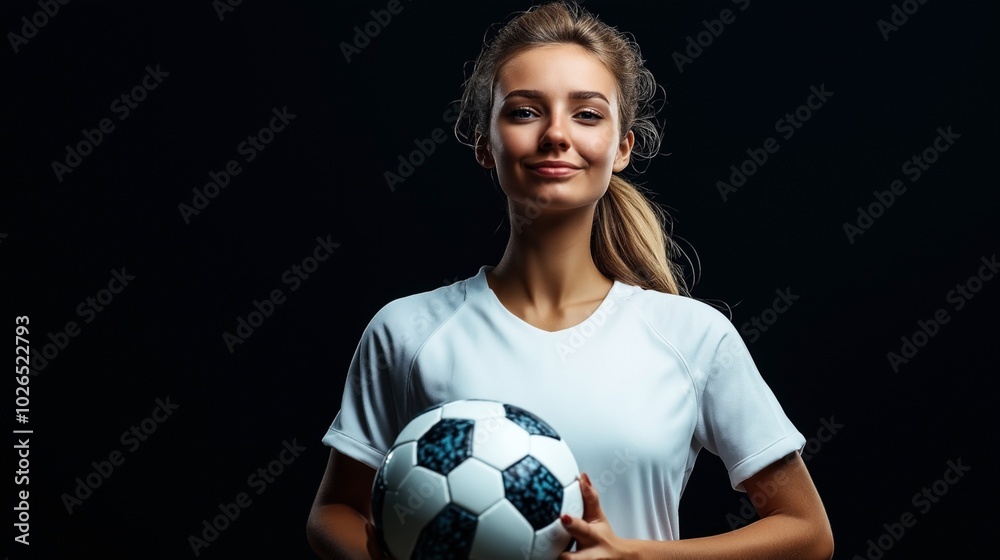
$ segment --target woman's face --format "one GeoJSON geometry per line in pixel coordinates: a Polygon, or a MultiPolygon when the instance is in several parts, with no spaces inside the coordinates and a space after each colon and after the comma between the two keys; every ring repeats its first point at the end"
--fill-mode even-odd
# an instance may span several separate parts
{"type": "Polygon", "coordinates": [[[512,203],[523,209],[525,204],[551,210],[565,210],[595,205],[607,190],[612,171],[621,171],[628,163],[634,136],[631,130],[623,140],[620,134],[619,109],[614,77],[601,62],[578,45],[557,44],[535,47],[521,52],[500,68],[495,85],[489,139],[480,139],[477,149],[478,159],[484,167],[496,169],[501,186],[512,203]]]}

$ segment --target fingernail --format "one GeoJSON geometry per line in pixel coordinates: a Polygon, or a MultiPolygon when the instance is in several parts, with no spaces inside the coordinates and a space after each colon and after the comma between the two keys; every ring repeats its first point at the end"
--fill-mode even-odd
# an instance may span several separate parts
{"type": "Polygon", "coordinates": [[[567,514],[562,514],[560,518],[561,522],[565,525],[567,525],[571,523],[571,517],[567,514]]]}
{"type": "Polygon", "coordinates": [[[586,473],[582,473],[582,477],[588,486],[592,486],[591,480],[590,480],[588,475],[586,473]]]}

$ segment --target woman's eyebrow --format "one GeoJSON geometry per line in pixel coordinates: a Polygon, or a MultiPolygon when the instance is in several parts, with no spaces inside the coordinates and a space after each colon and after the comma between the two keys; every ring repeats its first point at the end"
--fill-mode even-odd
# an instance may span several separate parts
{"type": "MultiPolygon", "coordinates": [[[[512,97],[522,97],[532,99],[546,98],[547,96],[542,92],[538,90],[532,90],[521,89],[517,90],[513,90],[503,97],[505,101],[512,97]]],[[[569,99],[591,99],[598,98],[603,100],[610,105],[610,102],[604,94],[594,91],[574,91],[569,93],[569,99]]]]}

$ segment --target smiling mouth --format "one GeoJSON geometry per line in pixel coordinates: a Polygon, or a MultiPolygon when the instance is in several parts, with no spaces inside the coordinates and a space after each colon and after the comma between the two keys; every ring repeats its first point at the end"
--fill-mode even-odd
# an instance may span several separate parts
{"type": "Polygon", "coordinates": [[[582,169],[566,162],[558,161],[551,162],[540,162],[536,164],[530,164],[525,166],[531,171],[538,175],[545,177],[564,177],[578,172],[582,169]]]}
{"type": "Polygon", "coordinates": [[[543,166],[537,167],[529,167],[530,170],[536,174],[546,177],[562,177],[574,174],[581,170],[577,168],[567,167],[543,166]]]}

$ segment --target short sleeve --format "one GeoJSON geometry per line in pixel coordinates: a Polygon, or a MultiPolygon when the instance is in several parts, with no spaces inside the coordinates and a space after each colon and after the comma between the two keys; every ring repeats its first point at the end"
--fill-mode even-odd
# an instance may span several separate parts
{"type": "Polygon", "coordinates": [[[377,470],[400,430],[396,404],[398,382],[398,354],[393,347],[394,342],[386,326],[384,308],[368,324],[355,351],[349,367],[340,409],[323,439],[323,443],[377,470]]]}
{"type": "Polygon", "coordinates": [[[340,409],[323,440],[325,444],[374,468],[378,468],[400,432],[410,419],[411,404],[407,398],[410,377],[416,357],[427,340],[464,303],[467,283],[463,281],[429,291],[407,296],[390,301],[377,312],[365,329],[350,363],[340,409]]]}
{"type": "Polygon", "coordinates": [[[700,413],[696,436],[704,447],[722,459],[728,471],[732,488],[743,491],[743,481],[794,451],[801,450],[805,444],[805,439],[787,417],[773,393],[761,376],[742,339],[729,321],[722,318],[712,330],[719,333],[714,351],[707,353],[708,363],[702,364],[700,374],[705,376],[701,399],[700,413]]]}

